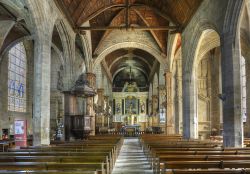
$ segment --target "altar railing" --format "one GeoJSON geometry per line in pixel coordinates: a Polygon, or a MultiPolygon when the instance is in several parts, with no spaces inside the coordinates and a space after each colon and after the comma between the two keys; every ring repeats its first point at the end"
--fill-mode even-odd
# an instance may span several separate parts
{"type": "Polygon", "coordinates": [[[161,134],[165,132],[161,132],[145,131],[135,131],[131,129],[125,129],[127,130],[119,131],[115,131],[103,132],[99,132],[99,134],[104,135],[123,135],[125,137],[139,137],[140,135],[147,134],[161,134]]]}

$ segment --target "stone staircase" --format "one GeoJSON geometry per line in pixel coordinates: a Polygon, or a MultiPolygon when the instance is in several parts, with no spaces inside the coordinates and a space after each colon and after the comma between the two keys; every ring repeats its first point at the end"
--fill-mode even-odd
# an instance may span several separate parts
{"type": "Polygon", "coordinates": [[[152,170],[149,162],[143,152],[138,138],[125,138],[124,140],[124,144],[123,144],[119,155],[116,161],[116,163],[114,168],[112,174],[153,174],[153,170],[152,170]]]}

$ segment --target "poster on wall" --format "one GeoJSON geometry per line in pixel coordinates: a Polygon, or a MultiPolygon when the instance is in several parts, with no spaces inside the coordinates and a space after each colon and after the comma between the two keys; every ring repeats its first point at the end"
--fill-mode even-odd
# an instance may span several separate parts
{"type": "Polygon", "coordinates": [[[27,146],[27,121],[25,120],[15,120],[15,142],[16,146],[21,147],[23,147],[27,146]]]}

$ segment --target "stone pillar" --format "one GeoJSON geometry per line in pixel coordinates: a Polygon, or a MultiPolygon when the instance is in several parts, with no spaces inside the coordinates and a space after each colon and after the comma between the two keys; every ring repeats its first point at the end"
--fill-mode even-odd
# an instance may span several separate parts
{"type": "Polygon", "coordinates": [[[105,128],[107,125],[108,129],[110,125],[110,121],[113,121],[111,120],[110,120],[111,108],[109,106],[109,96],[105,95],[104,98],[104,107],[105,115],[103,116],[105,116],[104,120],[105,120],[104,124],[105,128]]]}
{"type": "MultiPolygon", "coordinates": [[[[86,114],[91,117],[91,131],[90,135],[95,135],[95,117],[94,102],[94,97],[88,97],[87,99],[86,97],[87,108],[87,112],[86,114]]],[[[94,89],[96,89],[96,78],[95,74],[91,73],[86,73],[88,82],[89,82],[89,86],[94,89]]]]}
{"type": "Polygon", "coordinates": [[[158,87],[159,93],[159,107],[161,108],[165,108],[166,106],[165,107],[166,97],[166,90],[165,85],[159,85],[159,89],[158,87]]]}
{"type": "Polygon", "coordinates": [[[51,59],[51,40],[49,36],[45,34],[43,38],[39,40],[39,39],[35,40],[35,44],[34,67],[34,82],[33,86],[34,91],[33,98],[33,145],[49,145],[50,143],[50,83],[51,59]]]}
{"type": "Polygon", "coordinates": [[[211,72],[210,70],[211,76],[211,105],[210,109],[211,113],[211,134],[214,135],[219,135],[220,131],[220,114],[221,114],[220,110],[221,106],[220,100],[217,95],[221,93],[220,88],[220,79],[221,74],[220,70],[221,62],[220,64],[221,59],[220,57],[219,50],[216,49],[211,58],[211,72]]]}
{"type": "Polygon", "coordinates": [[[244,129],[245,135],[248,138],[250,138],[250,64],[249,64],[250,62],[248,60],[250,59],[246,58],[245,59],[246,63],[245,67],[246,65],[246,100],[247,112],[247,116],[245,126],[245,131],[244,129]]]}
{"type": "Polygon", "coordinates": [[[176,92],[176,97],[177,101],[176,102],[175,117],[175,133],[177,134],[181,134],[182,112],[182,61],[183,60],[180,59],[176,60],[176,89],[177,87],[175,94],[176,92]]]}
{"type": "Polygon", "coordinates": [[[100,108],[101,106],[102,111],[104,108],[104,89],[102,88],[98,88],[100,89],[97,89],[98,100],[97,103],[100,108]]]}
{"type": "Polygon", "coordinates": [[[152,114],[153,112],[152,117],[152,126],[158,126],[159,124],[158,113],[157,115],[158,111],[157,113],[158,105],[158,95],[152,95],[152,114]]]}
{"type": "Polygon", "coordinates": [[[239,38],[234,36],[235,35],[230,33],[226,33],[221,37],[222,53],[222,64],[221,62],[222,68],[222,93],[224,98],[223,107],[223,142],[225,147],[241,147],[243,144],[243,127],[241,111],[241,90],[240,83],[241,85],[240,66],[240,61],[239,38]]]}
{"type": "MultiPolygon", "coordinates": [[[[186,139],[197,139],[198,137],[198,132],[197,111],[195,104],[197,100],[197,96],[194,96],[197,94],[196,90],[194,86],[195,80],[193,76],[188,72],[183,71],[182,74],[182,91],[183,91],[182,95],[184,96],[183,99],[183,118],[183,137],[186,139]]],[[[184,69],[185,68],[182,64],[182,68],[184,69]]]]}
{"type": "Polygon", "coordinates": [[[152,109],[152,99],[150,100],[148,100],[148,107],[147,105],[148,109],[148,125],[146,126],[151,127],[152,125],[152,118],[153,114],[152,109]]]}
{"type": "Polygon", "coordinates": [[[172,79],[173,81],[172,73],[170,72],[166,72],[165,75],[166,97],[166,120],[165,133],[168,135],[174,134],[175,132],[174,122],[173,109],[173,105],[172,86],[172,79]]]}
{"type": "MultiPolygon", "coordinates": [[[[100,121],[99,124],[100,125],[103,127],[104,127],[104,89],[102,88],[98,88],[100,89],[97,89],[98,100],[97,103],[98,107],[97,111],[98,113],[98,117],[102,117],[98,120],[100,121]]],[[[96,121],[97,123],[97,120],[96,121]]]]}

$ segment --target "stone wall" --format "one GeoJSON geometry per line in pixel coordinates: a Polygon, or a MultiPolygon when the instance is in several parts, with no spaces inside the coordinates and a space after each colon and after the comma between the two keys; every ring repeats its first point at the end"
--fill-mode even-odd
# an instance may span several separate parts
{"type": "Polygon", "coordinates": [[[0,108],[0,136],[2,133],[2,129],[9,129],[11,135],[14,135],[14,120],[22,119],[27,120],[28,124],[28,135],[32,134],[32,105],[33,77],[33,45],[31,41],[25,41],[22,43],[24,43],[27,59],[27,68],[26,66],[27,73],[26,75],[27,79],[26,84],[26,112],[22,113],[10,111],[8,111],[8,66],[9,60],[8,51],[4,54],[1,60],[0,65],[0,75],[1,79],[0,84],[0,93],[1,97],[0,108]]]}

